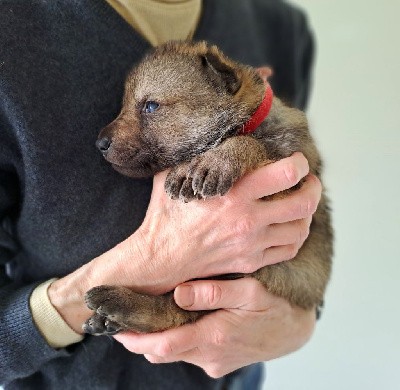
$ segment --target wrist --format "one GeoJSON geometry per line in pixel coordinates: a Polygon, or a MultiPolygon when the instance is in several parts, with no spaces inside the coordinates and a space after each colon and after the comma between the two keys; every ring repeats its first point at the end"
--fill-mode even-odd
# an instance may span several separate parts
{"type": "Polygon", "coordinates": [[[71,328],[60,315],[49,299],[48,292],[49,287],[57,279],[50,279],[35,288],[30,297],[29,304],[34,322],[39,331],[50,346],[57,349],[79,342],[83,339],[82,335],[72,330],[71,328]]]}
{"type": "Polygon", "coordinates": [[[76,271],[64,277],[53,282],[49,287],[47,293],[51,303],[70,328],[79,334],[83,334],[82,325],[92,314],[92,311],[88,309],[84,301],[84,295],[87,290],[89,285],[86,271],[89,265],[85,265],[76,271]]]}
{"type": "Polygon", "coordinates": [[[123,285],[127,286],[131,283],[135,287],[135,280],[140,280],[133,274],[128,276],[126,269],[123,265],[127,263],[126,257],[129,253],[131,257],[136,257],[132,250],[128,250],[127,242],[123,242],[89,262],[70,274],[53,282],[48,289],[48,296],[51,303],[68,325],[76,332],[80,334],[83,333],[82,326],[85,322],[93,313],[86,305],[84,298],[87,291],[94,287],[107,284],[112,285],[123,285]]]}
{"type": "Polygon", "coordinates": [[[87,291],[94,287],[101,285],[119,285],[134,289],[136,291],[155,295],[162,294],[173,289],[179,282],[173,283],[173,272],[162,272],[163,262],[156,259],[155,254],[151,254],[142,231],[139,229],[131,236],[110,250],[99,256],[72,273],[52,283],[47,291],[51,303],[69,326],[76,332],[82,334],[82,325],[93,313],[85,304],[84,297],[87,291]]]}
{"type": "Polygon", "coordinates": [[[176,280],[176,276],[181,274],[176,272],[168,255],[167,245],[166,241],[162,246],[153,243],[159,242],[146,227],[141,226],[135,233],[108,252],[93,261],[93,280],[97,281],[96,285],[121,285],[132,289],[137,292],[155,295],[163,294],[173,289],[184,280],[176,280]],[[100,263],[105,264],[101,266],[95,266],[100,263]]]}

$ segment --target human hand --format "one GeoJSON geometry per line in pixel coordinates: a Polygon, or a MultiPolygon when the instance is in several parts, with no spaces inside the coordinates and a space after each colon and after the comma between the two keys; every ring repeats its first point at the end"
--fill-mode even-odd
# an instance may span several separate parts
{"type": "Polygon", "coordinates": [[[66,321],[75,331],[79,331],[82,324],[91,314],[82,301],[85,292],[95,286],[106,284],[127,286],[138,292],[161,294],[173,289],[179,284],[191,279],[229,273],[250,273],[264,266],[293,258],[307,236],[312,214],[316,209],[321,193],[321,184],[315,176],[308,176],[302,187],[285,198],[265,201],[259,199],[287,189],[298,183],[308,172],[308,163],[302,154],[296,153],[290,157],[261,168],[245,176],[225,196],[191,202],[187,204],[169,199],[164,190],[165,171],[155,177],[151,200],[144,222],[136,232],[118,245],[69,275],[53,283],[48,290],[51,301],[66,321]]]}
{"type": "MultiPolygon", "coordinates": [[[[188,280],[229,273],[250,273],[264,266],[293,258],[308,235],[311,218],[317,207],[321,194],[321,184],[315,176],[308,175],[301,189],[284,198],[265,201],[260,198],[291,188],[307,175],[309,167],[307,161],[302,154],[296,153],[292,156],[261,168],[245,176],[225,196],[195,201],[187,204],[169,199],[164,190],[165,172],[155,176],[152,196],[145,219],[138,231],[121,244],[124,275],[123,285],[156,294],[172,290],[177,285],[188,280]],[[132,247],[142,255],[132,264],[132,247]],[[143,274],[148,275],[143,284],[143,274]],[[138,279],[142,281],[142,285],[137,284],[138,279]],[[138,260],[142,265],[137,268],[138,260]]],[[[116,274],[114,280],[122,280],[116,274]]]]}
{"type": "Polygon", "coordinates": [[[225,375],[237,369],[256,362],[271,360],[299,349],[311,337],[315,323],[315,311],[307,311],[290,305],[286,300],[269,294],[259,282],[251,278],[245,278],[234,280],[192,281],[178,286],[175,290],[176,303],[186,310],[211,310],[220,309],[205,316],[196,322],[163,332],[148,334],[122,333],[113,337],[131,352],[142,354],[152,363],[165,363],[183,361],[202,367],[208,375],[215,378],[225,375]]]}

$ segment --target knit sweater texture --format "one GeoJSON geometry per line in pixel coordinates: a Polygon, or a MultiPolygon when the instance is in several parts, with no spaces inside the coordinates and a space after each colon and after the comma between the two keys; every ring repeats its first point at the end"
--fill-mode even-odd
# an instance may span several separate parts
{"type": "MultiPolygon", "coordinates": [[[[202,0],[106,0],[140,35],[153,45],[173,39],[180,40],[185,40],[194,33],[201,13],[202,0]]],[[[55,348],[62,348],[83,340],[83,336],[70,328],[52,304],[48,296],[49,280],[34,289],[30,297],[30,308],[33,319],[37,327],[49,345],[55,348]]]]}
{"type": "MultiPolygon", "coordinates": [[[[103,159],[94,146],[99,130],[114,119],[120,110],[125,76],[151,46],[103,0],[0,0],[0,325],[0,383],[7,389],[206,389],[221,389],[225,379],[211,379],[201,369],[186,363],[152,365],[141,356],[130,353],[110,337],[87,337],[81,342],[62,349],[52,349],[34,326],[29,308],[29,297],[33,289],[45,280],[66,275],[112,247],[135,231],[143,220],[151,191],[151,179],[135,180],[118,175],[103,159]]],[[[280,0],[204,0],[202,14],[194,40],[204,39],[216,44],[228,55],[237,60],[254,66],[271,65],[276,73],[271,83],[277,96],[297,107],[304,108],[308,93],[313,44],[304,14],[280,0]]],[[[245,369],[235,375],[245,375],[245,369]]]]}

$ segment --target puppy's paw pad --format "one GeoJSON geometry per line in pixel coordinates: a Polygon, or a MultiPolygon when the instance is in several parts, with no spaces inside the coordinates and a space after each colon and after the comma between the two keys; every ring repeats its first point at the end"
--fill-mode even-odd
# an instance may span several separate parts
{"type": "Polygon", "coordinates": [[[107,318],[103,316],[96,313],[85,322],[82,328],[84,332],[89,334],[96,335],[112,335],[118,333],[123,328],[118,323],[111,321],[107,318]]]}

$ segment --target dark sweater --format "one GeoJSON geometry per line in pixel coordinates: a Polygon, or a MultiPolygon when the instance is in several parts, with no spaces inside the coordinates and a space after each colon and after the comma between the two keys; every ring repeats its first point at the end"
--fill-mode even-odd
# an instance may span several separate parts
{"type": "MultiPolygon", "coordinates": [[[[120,109],[124,79],[128,71],[150,47],[108,4],[100,0],[0,0],[0,368],[0,382],[8,389],[204,389],[219,389],[224,381],[208,378],[201,369],[185,363],[152,366],[141,356],[130,353],[112,339],[105,337],[86,337],[82,342],[57,351],[48,346],[33,323],[28,304],[31,292],[43,280],[68,274],[129,236],[140,225],[145,213],[151,190],[151,180],[133,180],[117,174],[103,159],[94,146],[99,130],[113,119],[120,109]]],[[[312,43],[305,18],[301,12],[281,1],[255,0],[205,0],[202,18],[194,39],[205,39],[218,45],[232,58],[256,66],[270,64],[276,72],[272,82],[276,95],[303,109],[308,93],[312,43]]]]}

